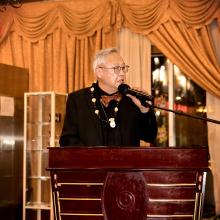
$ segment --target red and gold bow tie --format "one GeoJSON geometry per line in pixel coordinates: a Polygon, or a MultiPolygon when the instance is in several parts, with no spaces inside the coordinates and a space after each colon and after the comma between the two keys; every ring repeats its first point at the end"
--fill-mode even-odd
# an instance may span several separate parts
{"type": "Polygon", "coordinates": [[[111,100],[114,100],[118,102],[121,100],[122,96],[121,94],[117,93],[116,94],[110,95],[111,96],[105,95],[101,96],[100,100],[102,104],[106,107],[108,107],[109,104],[111,100]]]}

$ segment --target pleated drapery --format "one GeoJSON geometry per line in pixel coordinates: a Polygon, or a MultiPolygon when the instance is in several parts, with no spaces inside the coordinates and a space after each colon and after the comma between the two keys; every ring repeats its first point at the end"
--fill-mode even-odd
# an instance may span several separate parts
{"type": "Polygon", "coordinates": [[[111,47],[116,45],[116,32],[114,27],[111,27],[111,7],[103,1],[78,1],[71,2],[61,2],[57,3],[51,2],[24,4],[20,9],[15,9],[8,7],[5,13],[0,15],[1,31],[0,58],[0,62],[17,66],[28,68],[30,75],[30,91],[48,91],[67,92],[81,88],[91,84],[94,78],[91,66],[92,59],[95,51],[105,47],[111,47]]]}
{"type": "Polygon", "coordinates": [[[76,0],[72,1],[49,2],[24,4],[20,9],[13,9],[8,7],[6,12],[0,14],[1,30],[0,61],[11,64],[28,68],[30,71],[30,91],[54,90],[62,92],[66,92],[83,87],[91,83],[94,79],[91,66],[92,57],[95,51],[104,47],[117,46],[116,34],[122,27],[126,27],[135,33],[139,33],[147,37],[153,43],[174,63],[189,77],[213,95],[220,97],[220,69],[217,63],[213,49],[209,33],[209,25],[215,20],[220,28],[220,0],[142,0],[135,2],[132,0],[76,0]],[[4,46],[10,50],[5,56],[4,46]],[[22,54],[17,53],[18,49],[22,54]]]}

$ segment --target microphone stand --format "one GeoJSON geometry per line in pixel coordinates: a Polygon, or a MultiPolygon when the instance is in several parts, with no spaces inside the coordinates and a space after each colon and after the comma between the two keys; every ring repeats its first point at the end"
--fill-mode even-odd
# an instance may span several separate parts
{"type": "Polygon", "coordinates": [[[161,107],[151,104],[149,104],[149,103],[145,101],[146,102],[142,102],[142,106],[143,105],[146,107],[152,107],[154,108],[163,110],[174,113],[175,114],[176,114],[188,117],[202,120],[217,124],[220,124],[220,121],[219,120],[209,119],[211,118],[206,118],[198,116],[197,116],[190,114],[185,113],[179,110],[173,110],[161,107]]]}

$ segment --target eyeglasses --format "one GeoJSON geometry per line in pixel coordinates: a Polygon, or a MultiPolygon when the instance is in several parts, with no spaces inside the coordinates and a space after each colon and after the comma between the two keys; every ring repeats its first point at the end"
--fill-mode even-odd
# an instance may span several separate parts
{"type": "Polygon", "coordinates": [[[129,65],[124,65],[126,66],[121,66],[107,67],[96,67],[98,68],[109,69],[113,69],[115,74],[118,75],[119,75],[121,70],[124,72],[122,73],[127,73],[129,69],[129,65]]]}

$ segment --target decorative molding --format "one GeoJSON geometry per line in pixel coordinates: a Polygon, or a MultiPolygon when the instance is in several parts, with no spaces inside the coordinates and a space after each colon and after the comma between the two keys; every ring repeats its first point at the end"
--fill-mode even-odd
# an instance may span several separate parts
{"type": "Polygon", "coordinates": [[[10,6],[14,8],[20,8],[22,4],[22,0],[0,0],[0,12],[2,12],[6,11],[8,5],[9,6],[10,6]]]}

